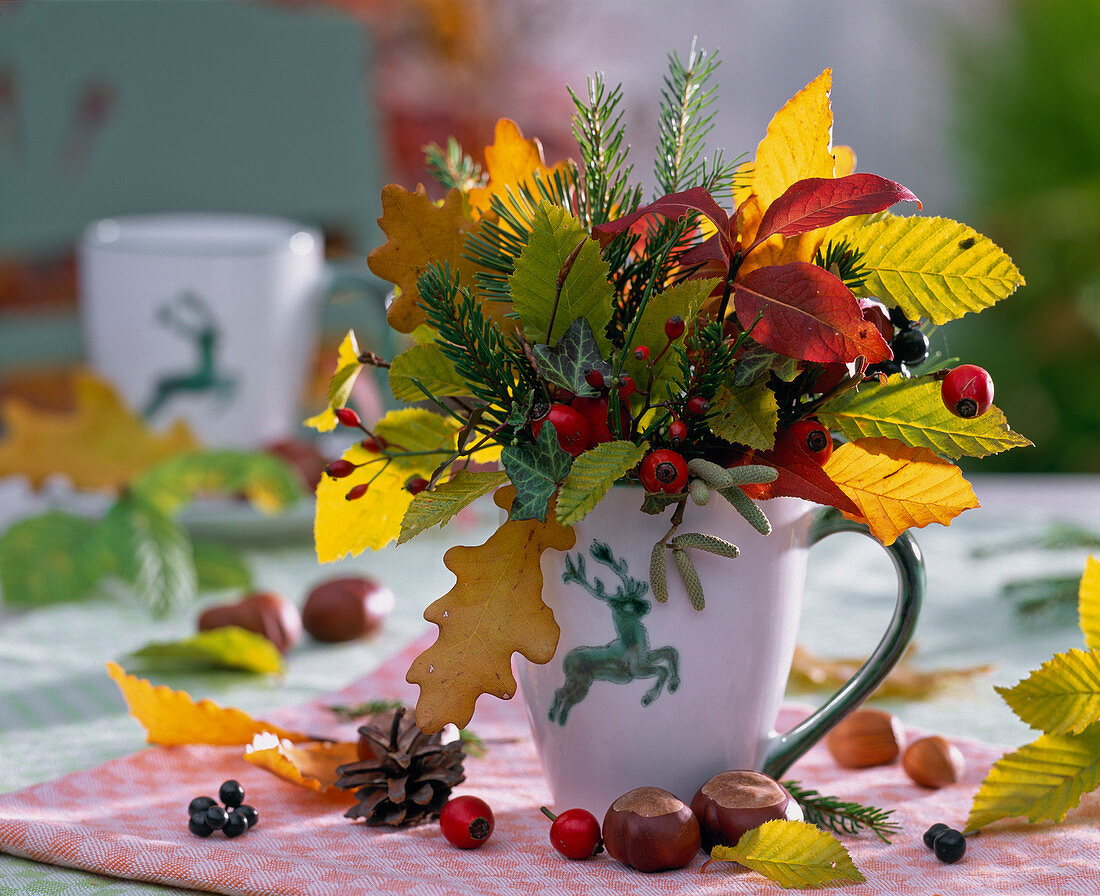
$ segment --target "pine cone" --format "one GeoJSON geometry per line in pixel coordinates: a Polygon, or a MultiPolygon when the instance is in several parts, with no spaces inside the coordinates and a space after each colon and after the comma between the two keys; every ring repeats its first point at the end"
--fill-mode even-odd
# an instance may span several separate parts
{"type": "Polygon", "coordinates": [[[359,801],[344,814],[350,818],[361,818],[370,826],[399,826],[414,825],[438,817],[454,786],[465,780],[463,768],[464,752],[460,739],[443,745],[441,733],[426,735],[411,718],[406,720],[406,706],[371,716],[370,721],[358,729],[360,736],[372,746],[373,758],[338,766],[336,786],[346,790],[354,789],[359,801]]]}

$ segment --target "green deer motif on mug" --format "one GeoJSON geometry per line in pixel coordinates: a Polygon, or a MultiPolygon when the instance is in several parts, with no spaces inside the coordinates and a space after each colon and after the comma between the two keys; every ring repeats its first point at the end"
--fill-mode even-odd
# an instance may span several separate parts
{"type": "Polygon", "coordinates": [[[656,678],[654,685],[642,696],[641,704],[649,706],[666,687],[671,694],[680,684],[678,651],[669,645],[650,650],[648,633],[641,618],[650,611],[650,602],[642,598],[649,589],[648,583],[630,578],[625,560],[616,560],[608,544],[594,540],[590,548],[593,559],[611,569],[622,583],[613,594],[608,594],[602,581],[598,577],[588,582],[583,554],[567,555],[561,580],[578,584],[594,597],[610,606],[617,639],[601,646],[580,646],[570,650],[563,660],[565,684],[557,689],[549,714],[550,719],[564,726],[570,709],[586,697],[593,683],[598,680],[624,684],[637,679],[656,678]]]}

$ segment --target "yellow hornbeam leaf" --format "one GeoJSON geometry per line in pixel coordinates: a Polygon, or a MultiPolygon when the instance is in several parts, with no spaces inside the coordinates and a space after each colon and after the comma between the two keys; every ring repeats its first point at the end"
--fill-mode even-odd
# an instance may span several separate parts
{"type": "Polygon", "coordinates": [[[727,441],[765,450],[773,448],[778,424],[778,405],[773,391],[761,380],[758,384],[732,390],[723,386],[715,396],[707,421],[710,428],[716,435],[727,441]]]}
{"type": "MultiPolygon", "coordinates": [[[[793,184],[802,179],[813,177],[831,178],[835,176],[836,165],[831,144],[831,134],[833,119],[829,96],[831,88],[831,69],[826,69],[785,104],[771,120],[765,136],[758,146],[749,184],[751,196],[743,206],[742,245],[749,245],[755,237],[761,219],[767,208],[793,184]]],[[[824,234],[820,229],[791,238],[773,237],[752,252],[741,266],[740,277],[761,266],[798,261],[811,262],[824,234]]]]}
{"type": "Polygon", "coordinates": [[[826,475],[860,508],[861,518],[880,541],[889,545],[907,528],[919,528],[935,522],[946,525],[963,510],[980,506],[971,487],[957,467],[927,449],[914,448],[888,438],[868,438],[841,445],[832,454],[824,468],[826,475]]]}
{"type": "Polygon", "coordinates": [[[411,476],[429,477],[437,466],[456,449],[457,424],[451,419],[418,407],[388,412],[374,427],[375,435],[411,454],[397,454],[393,459],[366,450],[358,442],[344,453],[343,458],[358,466],[351,475],[336,479],[324,475],[317,487],[314,530],[315,544],[319,561],[328,562],[369,549],[378,550],[400,536],[402,520],[414,496],[404,487],[411,476]],[[351,500],[346,497],[355,487],[366,484],[364,494],[351,500]]]}
{"type": "Polygon", "coordinates": [[[582,453],[573,463],[559,490],[556,513],[560,524],[571,525],[580,520],[598,504],[617,481],[639,462],[648,450],[648,442],[637,445],[628,440],[617,440],[600,444],[582,453]]]}
{"type": "Polygon", "coordinates": [[[304,424],[322,432],[330,432],[337,426],[338,422],[333,409],[346,405],[354,384],[363,365],[359,360],[360,352],[354,332],[348,331],[338,349],[336,368],[330,381],[328,392],[328,406],[322,411],[306,420],[304,424]]]}
{"type": "Polygon", "coordinates": [[[113,387],[89,374],[81,373],[74,381],[75,407],[70,413],[39,410],[11,398],[0,407],[0,477],[14,474],[26,476],[36,486],[52,475],[65,474],[75,487],[85,489],[120,489],[138,474],[165,459],[198,448],[198,443],[184,423],[178,422],[163,434],[152,431],[138,415],[128,409],[113,387]]]}
{"type": "Polygon", "coordinates": [[[404,543],[429,528],[446,524],[454,515],[474,501],[508,481],[507,473],[500,471],[471,471],[461,470],[453,478],[415,496],[403,518],[398,543],[404,543]]]}
{"type": "Polygon", "coordinates": [[[784,888],[815,888],[837,883],[858,883],[866,881],[863,874],[857,869],[846,849],[835,836],[811,824],[799,821],[772,820],[746,832],[734,846],[716,845],[711,852],[712,860],[737,862],[748,867],[784,888]]]}
{"type": "Polygon", "coordinates": [[[453,362],[445,356],[437,344],[431,343],[412,346],[394,358],[388,372],[391,391],[397,400],[407,402],[419,402],[425,399],[425,389],[436,397],[470,395],[470,386],[456,370],[453,362]]]}
{"type": "Polygon", "coordinates": [[[1085,570],[1079,586],[1079,612],[1080,626],[1084,635],[1086,646],[1092,650],[1100,650],[1100,560],[1093,556],[1088,556],[1085,570]]]}
{"type": "Polygon", "coordinates": [[[509,207],[516,209],[516,204],[508,197],[509,187],[513,193],[526,187],[536,196],[535,181],[536,175],[546,176],[566,169],[566,163],[560,162],[551,167],[546,165],[541,142],[536,138],[525,138],[515,121],[503,118],[496,123],[493,144],[485,148],[486,169],[489,176],[488,185],[470,190],[468,198],[472,210],[479,216],[485,216],[490,210],[491,196],[498,195],[509,207]]]}
{"type": "Polygon", "coordinates": [[[1075,735],[1042,735],[1034,742],[1003,756],[995,763],[975,796],[966,826],[967,831],[977,830],[999,819],[1025,817],[1032,823],[1044,820],[1060,822],[1069,810],[1077,806],[1083,794],[1094,790],[1100,782],[1100,725],[1094,725],[1075,735]]]}
{"type": "Polygon", "coordinates": [[[998,687],[994,688],[1022,720],[1032,727],[1049,734],[1078,733],[1100,719],[1100,652],[1072,649],[1055,655],[1027,677],[1011,688],[998,687]]]}
{"type": "Polygon", "coordinates": [[[358,747],[356,743],[310,742],[297,745],[270,732],[256,735],[246,748],[244,758],[249,762],[272,773],[289,782],[320,793],[332,792],[345,794],[334,787],[339,777],[335,770],[341,765],[358,761],[358,747]]]}
{"type": "MultiPolygon", "coordinates": [[[[421,689],[416,709],[416,723],[430,735],[449,722],[463,728],[472,717],[476,700],[483,692],[509,700],[518,689],[509,664],[515,651],[534,663],[546,663],[554,656],[560,631],[552,611],[542,601],[541,553],[549,547],[564,552],[575,544],[573,529],[559,524],[551,507],[544,524],[536,520],[506,521],[484,544],[475,547],[457,546],[445,552],[444,563],[456,575],[456,586],[428,607],[423,616],[440,628],[437,640],[414,660],[406,678],[421,689]]],[[[515,490],[508,487],[497,492],[495,499],[501,508],[509,506],[515,490]]]]}
{"type": "Polygon", "coordinates": [[[239,709],[225,708],[210,700],[195,701],[187,692],[174,690],[166,686],[155,686],[147,680],[129,674],[117,663],[107,662],[108,673],[120,689],[131,714],[145,727],[148,742],[163,745],[201,744],[222,745],[241,745],[251,743],[256,735],[265,732],[293,741],[309,740],[306,735],[284,729],[270,723],[254,719],[239,709]]]}

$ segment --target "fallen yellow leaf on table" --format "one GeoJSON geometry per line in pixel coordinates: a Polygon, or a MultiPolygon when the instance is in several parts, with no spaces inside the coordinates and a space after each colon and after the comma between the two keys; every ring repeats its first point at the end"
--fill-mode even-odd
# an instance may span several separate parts
{"type": "Polygon", "coordinates": [[[256,735],[246,749],[244,758],[251,763],[272,773],[289,782],[320,793],[335,792],[347,795],[349,799],[355,799],[353,794],[334,788],[338,777],[336,770],[341,765],[359,761],[357,743],[336,743],[318,742],[296,745],[269,732],[256,735]]]}

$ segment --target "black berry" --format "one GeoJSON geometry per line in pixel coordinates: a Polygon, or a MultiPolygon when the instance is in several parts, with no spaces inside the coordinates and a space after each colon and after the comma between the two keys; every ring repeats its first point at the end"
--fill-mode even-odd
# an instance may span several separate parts
{"type": "Polygon", "coordinates": [[[208,826],[215,830],[219,830],[223,828],[227,822],[228,814],[225,809],[220,806],[212,806],[207,809],[204,815],[205,821],[208,826]]]}
{"type": "Polygon", "coordinates": [[[223,834],[228,838],[234,838],[244,833],[248,829],[249,825],[247,820],[243,815],[236,811],[231,811],[228,815],[227,821],[222,829],[223,834]]]}
{"type": "Polygon", "coordinates": [[[206,809],[195,813],[190,817],[188,828],[192,834],[202,837],[207,837],[211,835],[213,830],[206,822],[206,809]]]}
{"type": "Polygon", "coordinates": [[[245,818],[249,828],[253,827],[257,824],[259,816],[257,810],[252,806],[248,804],[243,804],[234,810],[234,814],[238,815],[245,818]]]}
{"type": "Polygon", "coordinates": [[[948,825],[941,823],[935,823],[923,834],[923,841],[927,848],[931,849],[937,835],[942,832],[950,829],[948,825]]]}
{"type": "Polygon", "coordinates": [[[904,329],[913,327],[915,322],[909,320],[903,311],[899,307],[895,306],[889,309],[889,317],[892,324],[899,329],[904,329]]]}
{"type": "Polygon", "coordinates": [[[915,328],[902,329],[895,335],[890,344],[895,359],[909,365],[919,364],[927,359],[929,352],[929,338],[919,329],[915,328]]]}
{"type": "Polygon", "coordinates": [[[235,807],[240,806],[244,799],[244,787],[237,781],[232,779],[223,782],[219,790],[219,798],[224,805],[228,807],[235,807]]]}
{"type": "Polygon", "coordinates": [[[200,796],[191,800],[188,809],[188,815],[191,816],[198,812],[204,812],[210,807],[218,804],[213,798],[206,796],[200,796]]]}
{"type": "Polygon", "coordinates": [[[933,850],[937,859],[943,863],[950,864],[957,862],[962,858],[966,850],[966,840],[961,832],[951,829],[946,829],[935,836],[933,843],[933,850]]]}

